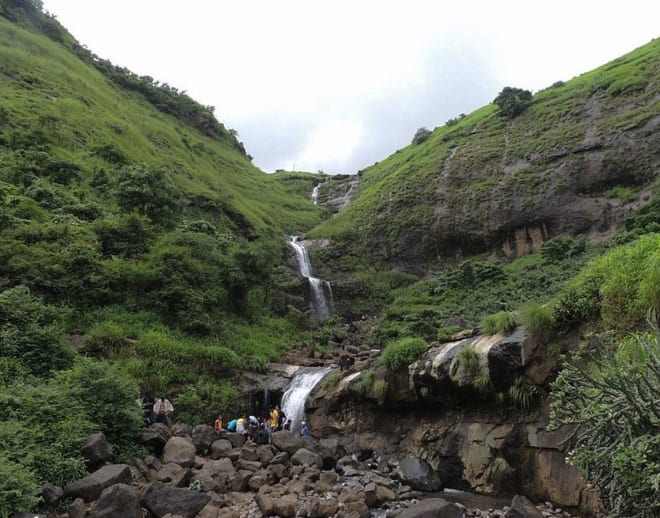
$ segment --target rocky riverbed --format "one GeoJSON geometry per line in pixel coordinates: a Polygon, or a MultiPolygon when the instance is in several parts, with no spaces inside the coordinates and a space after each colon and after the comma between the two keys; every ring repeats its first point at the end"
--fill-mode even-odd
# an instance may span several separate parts
{"type": "Polygon", "coordinates": [[[548,503],[536,506],[521,496],[516,496],[509,505],[498,508],[477,509],[448,499],[459,500],[466,495],[456,492],[443,493],[447,498],[437,498],[436,492],[442,489],[437,475],[425,460],[413,457],[397,459],[374,455],[362,459],[358,453],[347,452],[342,439],[338,437],[318,440],[312,437],[300,437],[288,432],[274,432],[271,445],[257,445],[238,434],[223,432],[218,434],[208,425],[193,427],[177,424],[170,428],[162,424],[155,424],[143,430],[142,441],[153,453],[131,464],[112,464],[112,449],[101,433],[91,436],[81,450],[88,460],[90,475],[63,488],[45,485],[42,496],[45,502],[67,508],[65,513],[51,515],[60,518],[145,518],[257,518],[265,516],[322,518],[457,517],[567,517],[572,516],[548,503]]]}

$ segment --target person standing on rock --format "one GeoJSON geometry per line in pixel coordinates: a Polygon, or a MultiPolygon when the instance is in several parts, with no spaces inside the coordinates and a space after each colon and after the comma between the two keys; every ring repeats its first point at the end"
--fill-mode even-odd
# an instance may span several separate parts
{"type": "Polygon", "coordinates": [[[270,427],[272,431],[277,430],[278,426],[278,420],[279,414],[276,408],[272,407],[271,406],[270,413],[270,427]]]}
{"type": "Polygon", "coordinates": [[[301,437],[305,437],[309,435],[309,429],[307,424],[304,420],[301,424],[300,435],[301,437]]]}
{"type": "Polygon", "coordinates": [[[172,403],[167,399],[162,397],[153,405],[153,410],[156,416],[155,421],[158,422],[163,423],[169,426],[170,422],[170,415],[174,410],[172,403]]]}
{"type": "Polygon", "coordinates": [[[220,413],[214,423],[214,428],[216,433],[220,433],[222,431],[223,427],[222,415],[220,413]]]}

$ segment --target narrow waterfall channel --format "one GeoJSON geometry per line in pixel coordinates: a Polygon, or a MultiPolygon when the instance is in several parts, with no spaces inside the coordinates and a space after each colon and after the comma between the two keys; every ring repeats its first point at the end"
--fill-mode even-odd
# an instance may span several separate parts
{"type": "Polygon", "coordinates": [[[324,376],[331,370],[329,366],[322,368],[301,368],[294,376],[288,388],[283,395],[281,403],[281,408],[287,419],[291,419],[292,423],[291,430],[297,432],[301,424],[305,419],[305,403],[307,398],[313,389],[324,376]]]}
{"type": "Polygon", "coordinates": [[[314,205],[318,205],[318,199],[320,187],[321,184],[319,182],[313,189],[311,196],[311,200],[314,205]]]}
{"type": "Polygon", "coordinates": [[[289,243],[295,252],[300,274],[309,281],[311,292],[311,304],[317,319],[321,321],[326,320],[332,316],[332,293],[330,283],[317,278],[312,275],[312,269],[307,250],[298,240],[298,236],[290,236],[289,243]]]}

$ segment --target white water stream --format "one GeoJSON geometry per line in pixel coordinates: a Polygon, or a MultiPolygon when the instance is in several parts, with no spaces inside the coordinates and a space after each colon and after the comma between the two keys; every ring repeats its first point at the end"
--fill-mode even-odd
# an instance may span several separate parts
{"type": "Polygon", "coordinates": [[[298,240],[297,236],[291,236],[289,242],[295,252],[299,268],[300,274],[308,280],[311,291],[311,301],[312,307],[318,320],[326,320],[332,316],[332,291],[329,283],[313,276],[312,269],[307,250],[298,240]]]}
{"type": "Polygon", "coordinates": [[[291,430],[297,433],[299,431],[301,423],[305,420],[305,403],[310,393],[320,380],[331,370],[329,366],[324,368],[301,368],[294,376],[288,388],[283,395],[281,403],[281,407],[287,419],[291,419],[292,423],[291,430]]]}
{"type": "Polygon", "coordinates": [[[321,184],[319,182],[313,189],[311,196],[311,200],[314,205],[318,205],[318,199],[320,187],[321,184]]]}

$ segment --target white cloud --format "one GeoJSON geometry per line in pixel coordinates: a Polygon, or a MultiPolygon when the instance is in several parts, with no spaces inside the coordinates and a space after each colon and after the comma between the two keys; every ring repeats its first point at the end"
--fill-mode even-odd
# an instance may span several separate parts
{"type": "Polygon", "coordinates": [[[237,129],[255,163],[268,171],[291,167],[352,173],[408,143],[416,127],[440,125],[460,112],[468,112],[492,100],[503,86],[510,85],[536,90],[587,71],[645,43],[657,35],[660,4],[643,0],[601,0],[540,2],[476,0],[448,3],[431,0],[336,0],[327,3],[304,0],[254,1],[194,0],[184,3],[172,0],[44,0],[45,5],[81,43],[112,62],[178,87],[205,105],[215,105],[218,118],[229,127],[237,129]]]}

